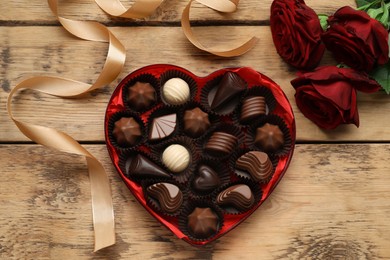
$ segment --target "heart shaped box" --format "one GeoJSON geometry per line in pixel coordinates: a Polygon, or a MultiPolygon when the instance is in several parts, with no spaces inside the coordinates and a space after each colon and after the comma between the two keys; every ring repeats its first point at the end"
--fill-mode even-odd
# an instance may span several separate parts
{"type": "MultiPolygon", "coordinates": [[[[128,188],[143,207],[153,216],[170,230],[178,237],[195,246],[204,245],[220,237],[234,228],[251,215],[271,194],[285,173],[291,160],[295,144],[295,121],[291,106],[288,100],[280,87],[268,77],[250,68],[245,67],[221,69],[205,77],[199,77],[183,68],[171,65],[156,64],[144,67],[132,72],[121,81],[113,93],[107,108],[105,118],[105,137],[108,150],[115,167],[128,188]],[[233,173],[229,173],[227,182],[233,184],[239,182],[245,184],[249,182],[249,186],[257,192],[258,197],[253,207],[244,212],[233,213],[220,210],[218,214],[220,222],[219,228],[214,235],[205,239],[198,239],[191,236],[185,226],[186,218],[179,215],[163,214],[150,204],[145,193],[143,184],[126,176],[121,165],[121,156],[126,153],[126,149],[119,148],[113,140],[109,121],[118,114],[125,113],[137,115],[146,126],[151,115],[165,102],[161,98],[162,74],[166,78],[171,71],[186,78],[186,81],[193,80],[191,100],[200,105],[202,97],[202,91],[209,86],[216,79],[221,78],[226,72],[233,72],[242,78],[247,84],[248,91],[254,86],[268,89],[271,93],[272,107],[265,119],[254,120],[253,125],[262,121],[274,121],[276,116],[279,120],[275,121],[285,126],[284,132],[288,137],[288,141],[282,152],[271,155],[274,167],[274,173],[268,183],[252,183],[246,178],[241,178],[233,173]],[[131,111],[124,100],[124,93],[130,82],[142,77],[142,75],[152,75],[155,80],[151,83],[156,88],[159,98],[153,106],[141,112],[131,111]]],[[[193,204],[204,199],[209,201],[202,205],[214,205],[216,193],[204,197],[191,196],[191,176],[178,184],[187,189],[185,198],[184,207],[180,214],[187,214],[193,204]]],[[[145,155],[151,154],[153,149],[145,136],[136,148],[129,148],[133,153],[137,151],[145,155]]],[[[245,141],[240,145],[239,150],[244,151],[254,150],[252,146],[247,144],[247,140],[253,141],[253,137],[248,136],[250,126],[242,126],[245,141]]],[[[234,117],[234,113],[219,116],[220,121],[227,121],[234,124],[240,124],[234,117]]],[[[168,107],[172,112],[181,107],[168,107]]],[[[143,132],[148,131],[148,127],[141,128],[143,132]]]]}

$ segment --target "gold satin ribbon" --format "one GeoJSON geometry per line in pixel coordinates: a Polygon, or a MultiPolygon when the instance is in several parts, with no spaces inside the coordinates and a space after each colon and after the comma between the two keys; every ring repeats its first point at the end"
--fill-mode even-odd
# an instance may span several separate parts
{"type": "Polygon", "coordinates": [[[115,233],[113,207],[110,184],[106,173],[100,162],[76,141],[68,135],[55,129],[23,122],[18,120],[13,116],[11,106],[13,96],[19,89],[29,89],[60,97],[73,97],[78,96],[97,88],[105,86],[113,81],[119,74],[122,70],[126,56],[126,52],[124,47],[114,35],[104,26],[96,22],[84,22],[67,19],[59,16],[57,9],[57,0],[48,0],[48,3],[53,13],[66,30],[78,37],[87,40],[92,41],[109,42],[107,58],[103,68],[98,78],[95,83],[91,85],[81,82],[63,78],[42,76],[30,78],[21,82],[10,92],[7,102],[7,108],[9,116],[22,133],[35,142],[42,145],[61,151],[86,157],[89,173],[91,189],[93,221],[95,237],[95,251],[111,245],[115,243],[115,233]]]}
{"type": "Polygon", "coordinates": [[[233,49],[224,51],[218,50],[213,50],[203,45],[194,34],[191,28],[190,23],[190,9],[193,2],[196,1],[210,8],[219,12],[226,13],[230,13],[236,11],[239,0],[190,0],[188,4],[185,8],[182,15],[181,23],[183,31],[189,41],[198,48],[205,51],[218,56],[226,57],[230,57],[239,56],[247,52],[254,47],[258,40],[256,37],[253,37],[249,40],[240,46],[233,49]]]}

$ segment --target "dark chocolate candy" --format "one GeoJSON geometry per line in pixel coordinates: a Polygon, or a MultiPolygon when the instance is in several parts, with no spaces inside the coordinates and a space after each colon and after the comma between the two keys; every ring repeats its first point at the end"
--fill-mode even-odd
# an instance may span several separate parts
{"type": "Polygon", "coordinates": [[[244,98],[243,104],[241,110],[240,120],[246,122],[255,119],[255,118],[266,114],[266,105],[265,98],[261,96],[252,96],[254,97],[249,97],[245,99],[244,98]]]}
{"type": "Polygon", "coordinates": [[[156,101],[157,97],[156,91],[150,83],[140,82],[136,82],[134,85],[130,86],[128,90],[127,101],[128,105],[135,110],[140,111],[148,108],[156,101]]]}
{"type": "Polygon", "coordinates": [[[121,146],[131,146],[135,144],[140,138],[142,134],[140,126],[137,122],[133,117],[122,117],[122,118],[115,122],[114,124],[114,128],[112,133],[117,143],[121,146]]]}
{"type": "Polygon", "coordinates": [[[221,155],[223,156],[229,154],[234,150],[238,143],[238,139],[233,135],[223,132],[214,132],[206,144],[205,149],[207,151],[212,154],[216,156],[221,155]]]}
{"type": "Polygon", "coordinates": [[[144,156],[140,154],[137,154],[136,156],[130,157],[126,160],[125,167],[125,171],[127,176],[132,177],[130,176],[143,177],[170,177],[170,176],[167,172],[150,160],[144,156]]]}
{"type": "Polygon", "coordinates": [[[191,233],[194,237],[202,239],[207,238],[211,236],[217,232],[219,225],[219,219],[217,215],[214,211],[209,208],[202,208],[196,207],[192,213],[188,217],[188,228],[191,233]]]}
{"type": "Polygon", "coordinates": [[[274,152],[284,145],[284,136],[278,125],[274,125],[267,123],[265,125],[256,129],[255,145],[256,145],[264,150],[264,151],[269,152],[274,152]]]}
{"type": "Polygon", "coordinates": [[[200,136],[210,127],[210,123],[209,118],[207,113],[203,112],[200,108],[196,107],[196,108],[190,110],[186,110],[184,114],[183,120],[184,122],[184,129],[185,133],[192,137],[196,137],[195,138],[200,136]]]}
{"type": "Polygon", "coordinates": [[[201,192],[209,192],[218,187],[221,184],[218,174],[210,167],[206,165],[201,165],[198,170],[198,174],[195,178],[193,182],[193,188],[198,191],[201,192]]]}
{"type": "Polygon", "coordinates": [[[228,73],[225,73],[220,83],[217,88],[217,90],[210,106],[212,110],[213,109],[217,110],[219,109],[228,103],[244,90],[245,90],[246,86],[246,84],[244,80],[235,73],[231,72],[226,72],[228,73]]]}
{"type": "Polygon", "coordinates": [[[253,206],[254,202],[254,198],[253,194],[251,190],[247,185],[243,184],[238,184],[230,187],[229,187],[221,192],[220,192],[218,196],[217,195],[216,203],[221,206],[230,206],[240,211],[245,211],[249,209],[253,206]]]}
{"type": "Polygon", "coordinates": [[[168,114],[170,115],[166,115],[159,117],[157,117],[153,119],[151,124],[151,128],[149,132],[149,140],[156,140],[164,138],[170,135],[175,131],[177,118],[176,114],[168,114]]]}
{"type": "Polygon", "coordinates": [[[147,188],[147,192],[149,196],[158,200],[161,210],[167,213],[174,213],[179,209],[183,202],[183,195],[179,188],[175,185],[170,183],[166,183],[160,182],[162,183],[157,183],[152,185],[147,188]]]}
{"type": "Polygon", "coordinates": [[[273,173],[273,166],[267,154],[263,152],[257,151],[250,151],[241,156],[236,162],[236,166],[238,169],[247,171],[250,175],[253,180],[257,182],[268,182],[273,173]]]}

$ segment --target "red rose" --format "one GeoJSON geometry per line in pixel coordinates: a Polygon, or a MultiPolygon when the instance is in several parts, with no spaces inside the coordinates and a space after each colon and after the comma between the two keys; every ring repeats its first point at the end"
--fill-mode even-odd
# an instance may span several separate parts
{"type": "Polygon", "coordinates": [[[270,21],[273,40],[278,53],[286,62],[295,67],[301,69],[311,69],[318,65],[323,55],[325,48],[321,41],[321,34],[323,31],[316,13],[311,8],[307,6],[303,0],[274,0],[271,7],[271,12],[270,21]]]}
{"type": "Polygon", "coordinates": [[[363,11],[359,11],[347,6],[341,8],[332,16],[328,18],[329,27],[326,32],[322,35],[322,39],[328,50],[332,51],[337,60],[344,63],[349,66],[358,70],[368,71],[372,70],[375,65],[381,65],[387,63],[389,51],[388,42],[388,33],[384,26],[376,20],[371,18],[368,14],[363,11]]]}
{"type": "Polygon", "coordinates": [[[326,129],[334,129],[339,125],[352,123],[359,127],[359,120],[356,97],[356,90],[367,92],[374,92],[380,89],[380,85],[374,80],[369,78],[367,74],[348,68],[340,68],[333,66],[318,67],[314,72],[304,73],[299,73],[299,78],[295,79],[291,82],[296,91],[295,96],[297,106],[304,115],[320,127],[326,129]]]}

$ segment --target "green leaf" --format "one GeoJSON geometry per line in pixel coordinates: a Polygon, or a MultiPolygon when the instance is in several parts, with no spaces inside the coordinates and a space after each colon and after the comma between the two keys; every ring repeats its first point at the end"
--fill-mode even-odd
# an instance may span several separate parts
{"type": "Polygon", "coordinates": [[[370,76],[373,78],[380,84],[387,94],[390,94],[390,62],[388,62],[388,63],[384,65],[377,68],[370,73],[370,76]]]}
{"type": "MultiPolygon", "coordinates": [[[[367,11],[368,9],[373,8],[377,8],[381,6],[381,3],[383,0],[356,0],[357,6],[359,11],[360,10],[367,11]]],[[[385,0],[386,1],[388,0],[385,0]]]]}
{"type": "Polygon", "coordinates": [[[328,27],[328,21],[327,23],[328,17],[329,16],[322,14],[318,14],[318,16],[321,26],[324,31],[326,31],[328,27]]]}

